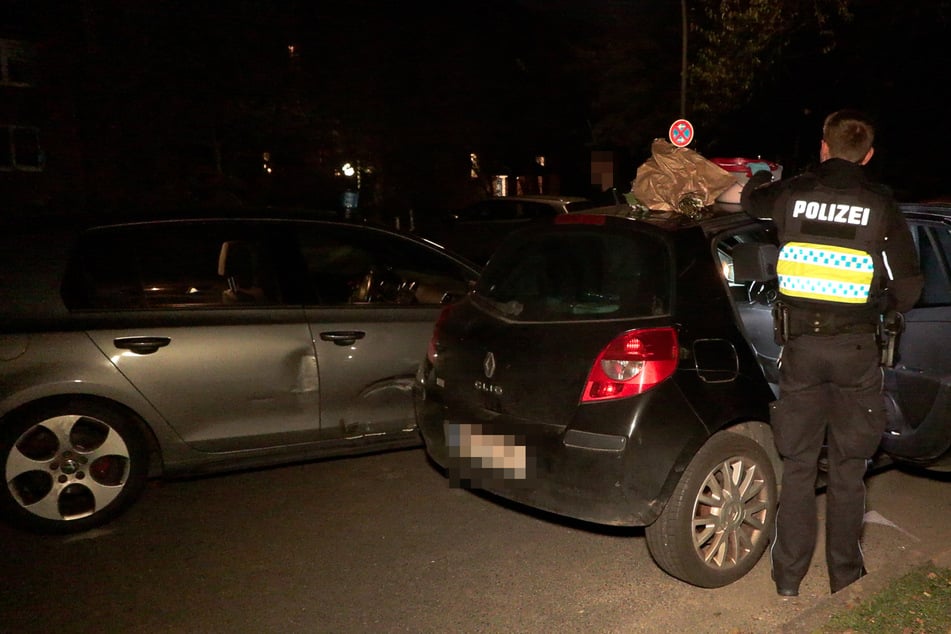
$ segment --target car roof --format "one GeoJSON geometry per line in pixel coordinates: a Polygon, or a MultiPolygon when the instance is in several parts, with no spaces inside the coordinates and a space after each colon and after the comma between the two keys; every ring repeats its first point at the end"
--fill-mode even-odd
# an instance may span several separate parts
{"type": "Polygon", "coordinates": [[[335,215],[331,217],[324,216],[316,217],[307,212],[298,214],[282,212],[272,209],[256,214],[252,210],[244,209],[242,215],[229,215],[211,212],[216,210],[206,210],[202,213],[196,212],[193,216],[186,213],[170,216],[137,216],[126,218],[108,218],[103,221],[85,226],[82,232],[89,232],[137,226],[209,223],[221,224],[232,223],[265,223],[275,225],[305,224],[356,228],[389,234],[437,249],[473,268],[482,268],[464,255],[417,234],[380,223],[354,221],[341,219],[335,215]]]}
{"type": "Polygon", "coordinates": [[[372,229],[403,233],[388,226],[371,223],[360,223],[337,218],[299,217],[273,214],[263,215],[253,214],[237,216],[212,213],[191,215],[184,214],[169,216],[158,216],[108,217],[87,226],[87,230],[93,230],[126,226],[188,224],[212,223],[217,224],[237,223],[254,224],[270,223],[275,224],[303,223],[312,224],[327,224],[357,226],[364,226],[372,229]]]}
{"type": "Polygon", "coordinates": [[[72,213],[61,213],[30,217],[19,217],[2,220],[2,226],[13,230],[52,229],[59,229],[71,231],[89,229],[102,226],[130,223],[214,219],[263,219],[336,220],[340,218],[337,212],[329,210],[257,206],[212,207],[206,206],[181,206],[179,207],[152,207],[94,210],[72,213]]]}
{"type": "Polygon", "coordinates": [[[221,207],[178,208],[116,211],[97,214],[58,215],[45,218],[22,219],[0,223],[0,233],[3,245],[15,245],[18,240],[33,240],[41,234],[47,242],[54,236],[68,244],[87,233],[133,226],[231,222],[284,224],[297,223],[358,227],[399,236],[404,239],[430,246],[476,269],[482,268],[463,255],[414,233],[385,224],[342,219],[337,212],[298,208],[254,207],[225,208],[221,207]]]}
{"type": "Polygon", "coordinates": [[[590,199],[579,196],[569,196],[549,194],[524,194],[522,195],[498,196],[487,197],[473,204],[489,201],[523,201],[544,202],[561,203],[582,202],[590,199]]]}
{"type": "MultiPolygon", "coordinates": [[[[575,212],[579,215],[585,214],[619,216],[650,224],[660,229],[668,231],[677,231],[696,226],[701,228],[706,234],[712,234],[737,225],[752,222],[771,222],[756,220],[744,212],[738,203],[717,203],[705,208],[703,216],[696,218],[677,212],[653,210],[646,214],[639,213],[636,209],[627,210],[606,206],[575,212]]],[[[951,223],[951,202],[938,201],[934,202],[907,202],[899,203],[900,209],[909,217],[947,223],[951,223]]]]}
{"type": "Polygon", "coordinates": [[[725,203],[718,203],[705,208],[702,217],[695,218],[679,212],[655,210],[645,213],[635,208],[616,206],[603,206],[571,213],[571,217],[594,216],[613,216],[624,220],[645,223],[665,231],[674,232],[697,227],[707,233],[715,233],[723,229],[737,225],[760,222],[743,212],[739,204],[725,203]]]}
{"type": "Polygon", "coordinates": [[[940,221],[951,222],[951,202],[940,201],[936,202],[922,202],[900,203],[899,206],[904,213],[910,217],[927,218],[940,221]]]}

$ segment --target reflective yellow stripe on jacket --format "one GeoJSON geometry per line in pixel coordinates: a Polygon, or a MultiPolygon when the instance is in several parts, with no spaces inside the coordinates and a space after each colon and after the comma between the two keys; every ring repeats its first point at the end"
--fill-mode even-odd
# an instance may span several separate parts
{"type": "Polygon", "coordinates": [[[842,303],[865,303],[868,299],[874,271],[874,264],[871,256],[864,251],[840,247],[797,242],[789,242],[780,249],[777,271],[781,293],[792,297],[842,303]]]}

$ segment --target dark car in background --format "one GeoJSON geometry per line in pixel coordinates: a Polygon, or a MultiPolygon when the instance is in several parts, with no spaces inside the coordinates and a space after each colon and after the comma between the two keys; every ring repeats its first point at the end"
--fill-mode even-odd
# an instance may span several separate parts
{"type": "Polygon", "coordinates": [[[488,260],[498,243],[507,235],[539,219],[547,219],[559,214],[567,213],[572,205],[584,202],[585,198],[554,195],[536,195],[532,196],[509,196],[484,198],[430,220],[421,230],[422,235],[476,262],[483,264],[488,260]]]}
{"type": "Polygon", "coordinates": [[[81,531],[108,521],[135,500],[148,476],[179,476],[419,445],[411,392],[414,375],[441,307],[465,295],[478,272],[472,264],[414,236],[363,224],[267,217],[263,218],[202,218],[121,223],[59,234],[45,226],[9,234],[0,257],[0,465],[4,474],[0,505],[3,518],[21,527],[44,532],[81,531]]]}
{"type": "MultiPolygon", "coordinates": [[[[443,310],[415,384],[417,419],[429,455],[458,485],[480,489],[535,508],[599,524],[646,527],[647,544],[656,563],[671,575],[701,587],[718,587],[737,581],[757,563],[772,535],[781,465],[769,428],[768,407],[777,394],[779,348],[773,339],[771,305],[777,297],[775,233],[770,225],[754,221],[734,209],[720,209],[698,222],[679,214],[655,213],[642,220],[586,213],[558,216],[544,226],[514,234],[499,247],[470,296],[443,310]]],[[[898,344],[898,365],[888,371],[892,417],[882,446],[892,458],[930,468],[945,468],[951,459],[949,312],[951,308],[951,230],[947,213],[909,210],[927,280],[922,301],[906,317],[907,327],[898,344]]]]}
{"type": "Polygon", "coordinates": [[[422,235],[482,265],[488,260],[498,245],[506,236],[535,222],[549,220],[555,216],[600,207],[629,206],[611,190],[594,200],[575,196],[547,195],[532,195],[492,197],[477,201],[433,220],[421,230],[422,235]]]}

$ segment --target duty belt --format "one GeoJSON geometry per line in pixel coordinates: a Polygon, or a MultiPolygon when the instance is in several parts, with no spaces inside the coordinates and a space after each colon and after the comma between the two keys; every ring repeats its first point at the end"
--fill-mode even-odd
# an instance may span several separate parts
{"type": "Polygon", "coordinates": [[[877,333],[877,324],[854,316],[848,316],[837,314],[813,311],[789,310],[787,317],[787,331],[789,337],[804,335],[828,336],[842,334],[877,333]]]}

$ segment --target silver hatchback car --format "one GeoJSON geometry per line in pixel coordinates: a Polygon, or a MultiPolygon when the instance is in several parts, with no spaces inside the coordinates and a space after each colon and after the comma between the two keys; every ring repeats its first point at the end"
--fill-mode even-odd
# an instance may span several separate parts
{"type": "Polygon", "coordinates": [[[11,523],[36,532],[77,532],[108,522],[136,499],[148,477],[186,475],[419,445],[412,400],[412,381],[441,307],[466,293],[478,274],[476,266],[422,239],[370,225],[299,219],[210,219],[206,218],[111,224],[64,236],[39,227],[19,234],[0,254],[0,458],[5,480],[0,489],[0,513],[11,523]]]}

